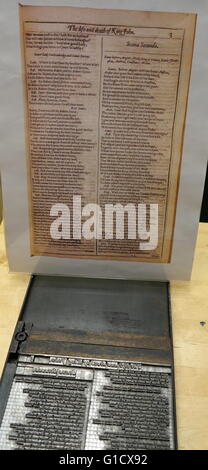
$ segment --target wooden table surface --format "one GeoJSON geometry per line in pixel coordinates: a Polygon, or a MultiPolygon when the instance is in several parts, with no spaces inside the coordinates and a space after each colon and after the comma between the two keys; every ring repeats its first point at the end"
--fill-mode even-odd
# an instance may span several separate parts
{"type": "MultiPolygon", "coordinates": [[[[178,445],[180,449],[208,449],[208,224],[200,224],[191,282],[171,282],[171,289],[172,315],[175,370],[177,418],[178,445]],[[202,327],[201,322],[207,322],[202,327]]],[[[1,224],[0,229],[0,373],[2,372],[10,343],[30,277],[29,275],[14,273],[9,273],[5,251],[3,228],[1,224]]]]}

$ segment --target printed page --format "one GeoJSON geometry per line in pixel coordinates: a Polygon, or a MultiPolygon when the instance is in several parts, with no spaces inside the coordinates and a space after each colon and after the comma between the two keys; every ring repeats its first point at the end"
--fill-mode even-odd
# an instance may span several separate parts
{"type": "Polygon", "coordinates": [[[196,15],[189,14],[87,9],[68,7],[38,7],[20,6],[22,57],[25,100],[25,114],[30,211],[31,255],[145,261],[167,263],[171,261],[171,255],[176,211],[184,128],[195,28],[196,15]]]}

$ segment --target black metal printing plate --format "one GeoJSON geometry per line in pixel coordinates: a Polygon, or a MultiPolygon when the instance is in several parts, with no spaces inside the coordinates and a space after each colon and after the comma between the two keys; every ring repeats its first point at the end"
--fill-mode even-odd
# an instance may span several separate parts
{"type": "Polygon", "coordinates": [[[170,308],[167,283],[153,282],[69,278],[34,276],[27,294],[11,345],[8,359],[0,386],[0,449],[156,449],[172,449],[176,447],[172,350],[170,324],[170,308]]]}
{"type": "Polygon", "coordinates": [[[1,426],[0,443],[0,449],[98,449],[170,449],[174,448],[171,372],[171,368],[130,362],[61,357],[20,356],[11,389],[1,426]]]}

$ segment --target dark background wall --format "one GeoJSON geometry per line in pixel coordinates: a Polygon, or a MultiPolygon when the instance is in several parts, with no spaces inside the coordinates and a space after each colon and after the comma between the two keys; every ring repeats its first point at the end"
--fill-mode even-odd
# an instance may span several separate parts
{"type": "Polygon", "coordinates": [[[201,209],[200,222],[208,222],[208,168],[207,166],[207,170],[205,183],[203,199],[201,209]]]}

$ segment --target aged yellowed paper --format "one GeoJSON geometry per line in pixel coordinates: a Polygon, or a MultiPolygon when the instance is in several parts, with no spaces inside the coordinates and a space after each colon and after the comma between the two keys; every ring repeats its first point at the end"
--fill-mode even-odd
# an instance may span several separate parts
{"type": "Polygon", "coordinates": [[[31,244],[31,255],[146,261],[164,263],[170,263],[176,211],[184,128],[195,30],[196,15],[192,14],[89,9],[66,7],[40,7],[20,6],[21,40],[24,78],[26,129],[30,210],[31,244]],[[76,233],[77,218],[74,222],[72,236],[68,239],[53,240],[50,235],[51,216],[50,211],[53,205],[59,203],[68,206],[72,215],[74,211],[73,196],[81,196],[81,205],[98,204],[103,212],[106,204],[138,205],[158,203],[158,242],[155,249],[142,251],[136,239],[77,238],[76,233]]]}

